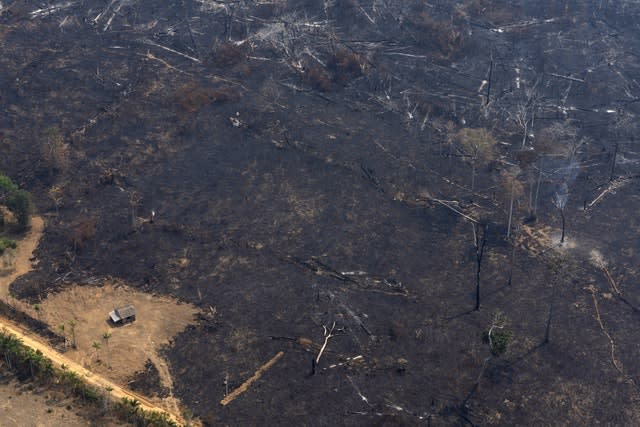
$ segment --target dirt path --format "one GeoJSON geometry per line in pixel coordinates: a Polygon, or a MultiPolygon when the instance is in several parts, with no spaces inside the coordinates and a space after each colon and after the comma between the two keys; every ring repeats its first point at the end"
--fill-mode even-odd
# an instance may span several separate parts
{"type": "Polygon", "coordinates": [[[38,245],[44,230],[44,220],[40,217],[34,216],[31,221],[31,227],[26,236],[20,240],[16,249],[14,261],[14,271],[6,276],[0,276],[0,298],[7,301],[9,297],[9,286],[15,279],[31,270],[32,266],[30,259],[33,252],[38,245]]]}
{"type": "MultiPolygon", "coordinates": [[[[103,390],[110,390],[110,395],[116,399],[126,398],[139,400],[142,409],[149,411],[155,411],[167,413],[173,420],[180,424],[185,424],[179,413],[179,408],[175,402],[171,401],[171,411],[155,404],[145,397],[129,390],[106,378],[91,371],[75,361],[51,348],[34,334],[17,324],[7,319],[0,317],[0,328],[14,334],[21,339],[23,344],[40,351],[53,362],[55,366],[60,367],[64,365],[67,369],[76,373],[89,383],[103,390]]],[[[8,302],[9,296],[9,286],[16,278],[30,271],[33,267],[30,259],[42,236],[44,229],[44,222],[41,217],[33,217],[31,229],[17,247],[14,260],[15,270],[10,274],[0,278],[0,298],[8,302]]],[[[171,385],[171,379],[167,369],[162,378],[171,385]]],[[[157,363],[156,366],[167,366],[162,363],[157,363]]],[[[14,305],[19,301],[13,301],[14,305]]]]}
{"type": "Polygon", "coordinates": [[[172,412],[176,413],[180,413],[179,407],[177,399],[173,396],[173,381],[167,365],[165,361],[161,358],[154,352],[149,352],[149,358],[156,367],[157,368],[162,386],[167,388],[169,396],[164,399],[166,404],[172,412]]]}

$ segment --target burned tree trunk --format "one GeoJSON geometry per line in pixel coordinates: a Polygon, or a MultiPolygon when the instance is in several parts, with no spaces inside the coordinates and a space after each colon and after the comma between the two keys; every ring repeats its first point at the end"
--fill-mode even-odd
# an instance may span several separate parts
{"type": "Polygon", "coordinates": [[[560,243],[563,244],[565,237],[565,217],[564,212],[569,195],[568,186],[564,182],[560,188],[555,194],[552,201],[555,207],[559,210],[561,218],[561,236],[560,243]]]}
{"type": "Polygon", "coordinates": [[[516,243],[518,235],[520,231],[520,227],[516,227],[515,233],[514,234],[510,240],[511,242],[511,251],[509,268],[508,281],[508,286],[511,286],[512,284],[513,271],[514,267],[516,250],[516,243]]]}
{"type": "Polygon", "coordinates": [[[474,242],[476,253],[476,299],[475,310],[478,311],[480,307],[480,296],[481,268],[484,251],[486,244],[486,236],[488,228],[488,224],[485,224],[482,230],[482,236],[480,236],[479,224],[475,223],[473,224],[474,234],[474,242]]]}
{"type": "Polygon", "coordinates": [[[614,179],[615,174],[614,176],[615,171],[616,161],[618,150],[618,143],[615,144],[615,145],[610,174],[610,179],[608,180],[613,181],[614,179]]]}
{"type": "Polygon", "coordinates": [[[551,285],[553,286],[552,293],[547,320],[546,324],[545,333],[545,337],[543,343],[544,344],[550,343],[551,322],[552,324],[554,306],[556,293],[557,284],[555,282],[551,285]]]}
{"type": "Polygon", "coordinates": [[[565,220],[564,209],[558,209],[560,210],[561,220],[561,237],[560,242],[561,244],[564,243],[565,235],[565,220]]]}

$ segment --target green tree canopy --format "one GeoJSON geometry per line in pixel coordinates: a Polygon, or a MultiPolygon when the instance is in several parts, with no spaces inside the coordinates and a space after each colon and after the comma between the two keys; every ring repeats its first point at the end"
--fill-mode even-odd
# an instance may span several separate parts
{"type": "MultiPolygon", "coordinates": [[[[21,189],[8,177],[0,173],[0,204],[4,204],[9,211],[15,216],[19,229],[24,230],[29,226],[30,218],[34,210],[31,195],[26,191],[21,189]]],[[[0,222],[0,223],[4,223],[4,217],[0,222]]]]}
{"type": "Polygon", "coordinates": [[[18,190],[18,187],[14,184],[10,178],[0,173],[0,202],[4,200],[10,194],[18,190]]]}

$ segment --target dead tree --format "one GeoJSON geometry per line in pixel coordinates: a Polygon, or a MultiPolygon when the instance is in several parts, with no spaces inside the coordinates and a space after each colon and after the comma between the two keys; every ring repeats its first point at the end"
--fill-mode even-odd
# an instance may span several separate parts
{"type": "Polygon", "coordinates": [[[550,342],[550,338],[551,328],[553,316],[555,299],[556,299],[557,285],[556,280],[552,280],[552,293],[550,301],[549,308],[546,325],[545,330],[545,334],[543,344],[547,344],[550,342]]]}
{"type": "Polygon", "coordinates": [[[558,191],[554,195],[552,201],[554,205],[558,210],[560,214],[561,218],[561,236],[560,243],[563,244],[565,237],[565,209],[569,194],[567,184],[563,183],[558,191]]]}
{"type": "Polygon", "coordinates": [[[519,168],[515,167],[509,170],[505,170],[501,175],[501,185],[505,191],[509,194],[508,200],[509,206],[507,227],[506,238],[509,239],[511,235],[511,228],[515,202],[517,199],[521,198],[524,193],[523,185],[517,177],[519,173],[519,168]]]}
{"type": "Polygon", "coordinates": [[[494,67],[493,52],[491,52],[490,60],[490,64],[487,81],[487,91],[486,95],[485,106],[489,104],[491,92],[491,86],[493,70],[494,67]]]}
{"type": "Polygon", "coordinates": [[[49,198],[53,201],[55,207],[56,215],[57,217],[59,214],[59,207],[62,205],[64,192],[62,186],[58,185],[54,185],[48,190],[48,194],[49,198]]]}
{"type": "Polygon", "coordinates": [[[548,344],[550,341],[555,308],[559,286],[567,281],[574,272],[575,265],[570,262],[569,258],[560,254],[555,254],[549,261],[549,266],[552,276],[549,281],[551,283],[552,289],[549,304],[549,308],[546,321],[544,340],[543,340],[542,345],[548,344]]]}
{"type": "Polygon", "coordinates": [[[456,133],[456,138],[462,147],[463,155],[468,158],[471,165],[471,191],[474,191],[475,185],[475,178],[477,166],[482,165],[487,165],[495,156],[495,147],[497,142],[491,133],[487,130],[483,128],[474,129],[470,128],[465,128],[456,133]]]}
{"type": "Polygon", "coordinates": [[[481,231],[479,224],[474,222],[473,225],[474,243],[476,255],[476,298],[475,311],[479,310],[481,301],[480,294],[481,289],[480,285],[481,281],[481,269],[482,261],[486,244],[486,237],[488,229],[488,224],[485,224],[481,231]]]}
{"type": "Polygon", "coordinates": [[[329,340],[334,337],[338,334],[343,332],[343,329],[340,328],[336,330],[336,322],[334,321],[329,329],[326,325],[322,325],[323,329],[324,341],[315,359],[312,360],[312,370],[311,375],[314,375],[316,368],[319,363],[322,356],[327,347],[329,340]]]}
{"type": "MultiPolygon", "coordinates": [[[[543,161],[541,158],[539,164],[537,168],[538,170],[538,175],[535,186],[535,196],[533,197],[533,201],[532,206],[530,203],[531,213],[531,218],[535,218],[537,214],[537,207],[540,187],[542,179],[543,171],[543,161]]],[[[533,183],[530,191],[533,193],[533,183]]]]}
{"type": "Polygon", "coordinates": [[[615,175],[616,157],[617,159],[618,149],[619,147],[617,141],[615,144],[613,157],[609,180],[610,182],[614,180],[615,175]]]}
{"type": "Polygon", "coordinates": [[[522,129],[522,149],[526,146],[528,135],[533,131],[535,115],[535,112],[537,108],[537,100],[538,96],[537,87],[540,81],[539,78],[532,86],[525,89],[526,98],[515,107],[515,111],[509,113],[510,117],[516,125],[522,129]]]}
{"type": "Polygon", "coordinates": [[[517,238],[520,232],[520,227],[516,226],[514,235],[512,236],[511,241],[511,251],[509,267],[508,280],[508,286],[512,286],[512,280],[515,260],[516,250],[517,245],[516,244],[517,238]]]}
{"type": "Polygon", "coordinates": [[[137,231],[139,223],[137,216],[137,209],[142,199],[140,195],[135,191],[129,191],[129,203],[131,222],[131,226],[134,231],[137,231]]]}
{"type": "Polygon", "coordinates": [[[55,173],[63,173],[68,169],[70,162],[70,151],[69,144],[65,142],[64,137],[60,130],[56,127],[49,127],[41,134],[41,154],[43,159],[49,168],[50,172],[55,173]]]}

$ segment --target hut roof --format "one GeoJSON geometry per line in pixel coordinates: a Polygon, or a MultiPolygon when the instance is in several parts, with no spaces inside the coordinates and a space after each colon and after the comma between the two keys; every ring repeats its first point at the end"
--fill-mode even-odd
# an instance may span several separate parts
{"type": "Polygon", "coordinates": [[[120,307],[115,310],[120,317],[124,319],[125,318],[127,318],[132,317],[136,315],[135,309],[133,305],[125,305],[127,306],[120,307]]]}
{"type": "Polygon", "coordinates": [[[128,305],[117,308],[109,313],[111,319],[115,324],[123,320],[128,318],[135,317],[136,313],[133,305],[128,305]]]}

